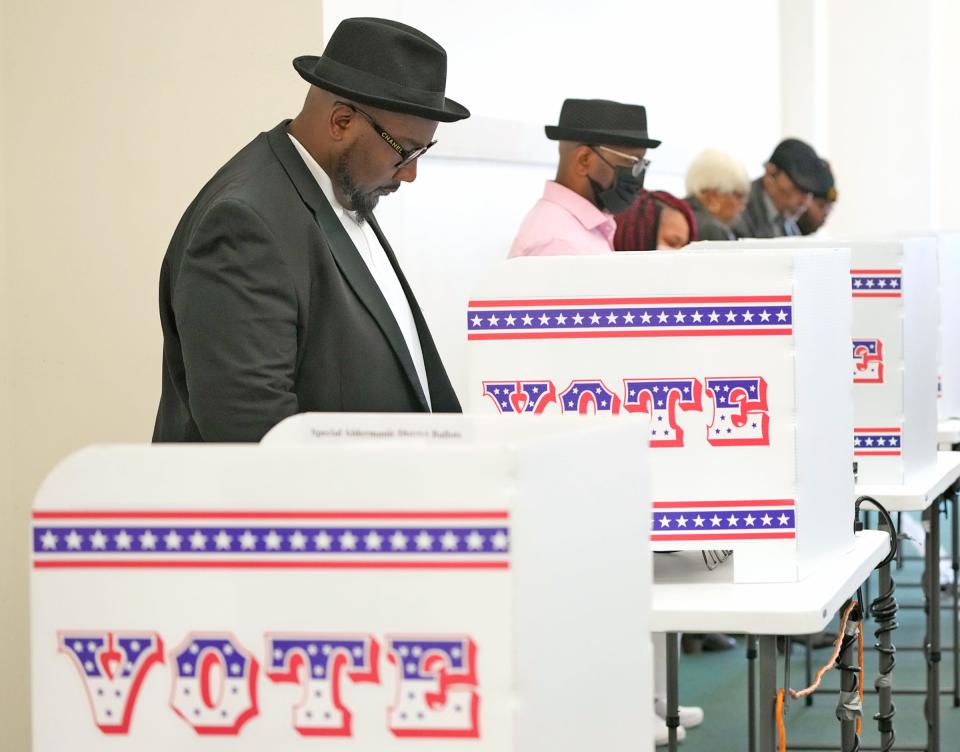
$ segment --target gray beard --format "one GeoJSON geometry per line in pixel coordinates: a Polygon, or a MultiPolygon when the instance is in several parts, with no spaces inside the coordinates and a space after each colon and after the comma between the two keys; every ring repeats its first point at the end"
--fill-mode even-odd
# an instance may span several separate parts
{"type": "Polygon", "coordinates": [[[333,181],[336,185],[347,198],[350,205],[344,207],[356,213],[358,224],[362,224],[377,205],[380,197],[375,193],[364,193],[355,185],[349,166],[349,157],[353,149],[353,146],[338,157],[334,172],[333,181]]]}

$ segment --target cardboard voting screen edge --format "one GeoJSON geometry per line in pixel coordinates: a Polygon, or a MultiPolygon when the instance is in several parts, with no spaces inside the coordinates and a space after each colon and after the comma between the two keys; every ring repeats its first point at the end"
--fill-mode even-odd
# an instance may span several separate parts
{"type": "Polygon", "coordinates": [[[938,403],[940,419],[960,418],[960,233],[944,233],[939,236],[938,259],[939,265],[940,322],[941,342],[941,366],[942,386],[941,397],[938,403]]]}
{"type": "Polygon", "coordinates": [[[805,578],[825,560],[853,547],[854,488],[850,437],[853,426],[853,399],[849,363],[850,343],[846,332],[850,331],[852,311],[849,294],[850,251],[832,249],[827,251],[796,254],[795,274],[804,283],[796,285],[794,334],[798,349],[806,342],[812,342],[824,355],[819,366],[810,360],[796,359],[798,399],[815,419],[797,425],[798,495],[802,505],[797,524],[799,579],[805,578]],[[837,497],[826,498],[816,490],[824,487],[838,490],[837,497]],[[821,425],[841,425],[845,431],[823,431],[821,425]],[[836,463],[835,457],[849,455],[849,463],[836,463]],[[829,476],[827,481],[812,481],[825,475],[829,476]]]}
{"type": "Polygon", "coordinates": [[[904,356],[903,401],[904,405],[903,454],[906,482],[936,464],[937,422],[937,376],[936,341],[927,335],[938,328],[939,306],[937,290],[938,268],[936,241],[931,237],[904,240],[904,264],[903,311],[910,311],[911,316],[904,316],[904,356]]]}
{"type": "Polygon", "coordinates": [[[518,544],[514,553],[514,586],[517,623],[516,658],[517,683],[525,697],[517,715],[516,749],[573,752],[589,748],[641,748],[649,744],[652,695],[651,649],[649,631],[651,555],[645,539],[651,523],[642,430],[638,425],[622,425],[577,448],[558,439],[532,443],[521,449],[517,487],[523,501],[515,505],[513,525],[518,544]],[[563,642],[571,646],[566,656],[558,656],[543,634],[564,634],[563,642]],[[562,498],[546,497],[543,491],[553,485],[573,490],[562,498]],[[596,685],[596,676],[617,676],[616,684],[596,685]],[[589,477],[578,469],[585,466],[597,469],[589,477]],[[558,720],[574,718],[591,720],[580,724],[558,720]]]}

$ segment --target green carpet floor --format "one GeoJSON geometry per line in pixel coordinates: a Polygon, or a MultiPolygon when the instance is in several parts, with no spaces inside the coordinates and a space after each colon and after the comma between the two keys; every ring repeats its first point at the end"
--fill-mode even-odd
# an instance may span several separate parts
{"type": "MultiPolygon", "coordinates": [[[[706,715],[703,725],[690,730],[680,748],[686,752],[739,752],[747,750],[746,697],[747,678],[744,640],[740,638],[736,649],[722,652],[680,656],[680,704],[702,706],[706,715]]],[[[901,649],[905,646],[920,646],[924,640],[925,616],[922,609],[902,609],[905,604],[923,604],[921,589],[910,585],[920,582],[921,564],[917,561],[905,561],[902,569],[894,571],[897,601],[901,608],[898,614],[899,628],[893,634],[894,645],[900,646],[893,681],[894,688],[925,688],[926,667],[923,652],[901,649]]],[[[836,690],[839,686],[839,672],[831,670],[824,679],[823,686],[831,690],[829,694],[816,694],[812,707],[806,707],[802,701],[792,701],[785,716],[789,748],[809,743],[835,745],[832,749],[839,749],[839,723],[835,720],[836,690]]],[[[941,751],[948,752],[960,751],[960,708],[953,707],[953,653],[947,651],[953,644],[952,611],[944,608],[941,612],[941,642],[944,650],[941,666],[941,751]]],[[[924,748],[928,736],[924,714],[924,696],[895,694],[896,715],[894,722],[897,743],[894,748],[908,747],[924,748]]],[[[864,724],[862,745],[877,748],[880,740],[873,714],[877,712],[877,697],[868,691],[864,700],[864,724]]],[[[804,680],[804,650],[802,645],[795,645],[791,665],[791,687],[802,688],[804,680]]],[[[872,690],[877,671],[877,654],[868,648],[865,655],[867,689],[872,690]]],[[[813,650],[814,670],[829,658],[829,649],[813,650]]],[[[872,646],[874,623],[868,619],[865,623],[865,646],[872,646]]],[[[782,685],[784,662],[781,656],[778,668],[778,684],[782,685]]],[[[878,593],[873,575],[871,598],[878,593]]],[[[949,594],[943,593],[943,603],[951,602],[949,594]]]]}

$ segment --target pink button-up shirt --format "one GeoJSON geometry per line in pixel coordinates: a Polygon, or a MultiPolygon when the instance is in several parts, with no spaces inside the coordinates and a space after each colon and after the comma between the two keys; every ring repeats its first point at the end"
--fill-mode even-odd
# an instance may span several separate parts
{"type": "Polygon", "coordinates": [[[509,257],[544,255],[594,255],[612,252],[616,224],[613,216],[600,210],[592,203],[578,194],[554,181],[547,181],[543,195],[525,217],[510,250],[509,257]]]}

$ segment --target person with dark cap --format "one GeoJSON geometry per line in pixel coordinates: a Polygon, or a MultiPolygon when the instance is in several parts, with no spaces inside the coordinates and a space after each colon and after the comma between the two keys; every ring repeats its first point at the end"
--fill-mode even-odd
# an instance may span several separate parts
{"type": "Polygon", "coordinates": [[[336,27],[322,56],[296,57],[293,67],[310,85],[301,113],[255,138],[212,177],[184,213],[167,250],[160,273],[160,315],[164,338],[161,393],[153,441],[256,441],[285,417],[305,411],[460,411],[460,406],[416,300],[373,211],[379,200],[417,177],[417,161],[433,144],[438,123],[467,119],[469,110],[445,96],[447,58],[442,46],[422,32],[399,22],[374,18],[350,18],[336,27]]]}
{"type": "Polygon", "coordinates": [[[698,225],[691,206],[685,201],[665,191],[642,191],[637,200],[626,210],[616,215],[617,226],[614,238],[614,250],[622,251],[677,250],[698,239],[698,225]]]}
{"type": "Polygon", "coordinates": [[[646,149],[659,147],[660,141],[648,137],[645,107],[604,100],[566,99],[562,106],[558,125],[545,127],[546,137],[559,142],[559,162],[555,180],[547,182],[542,196],[523,220],[509,253],[510,257],[536,255],[586,255],[610,253],[616,225],[613,215],[629,207],[643,187],[644,174],[650,162],[645,159],[646,149]]]}
{"type": "Polygon", "coordinates": [[[782,141],[776,148],[765,166],[765,174],[753,181],[746,207],[731,227],[737,237],[764,238],[801,235],[796,222],[809,205],[813,193],[820,184],[822,173],[821,161],[812,147],[800,139],[790,138],[782,141]]]}
{"type": "Polygon", "coordinates": [[[838,195],[833,174],[829,164],[826,160],[822,160],[823,172],[821,184],[817,190],[813,191],[813,196],[807,209],[797,222],[799,229],[803,235],[810,235],[818,231],[825,223],[837,200],[838,195]]]}

